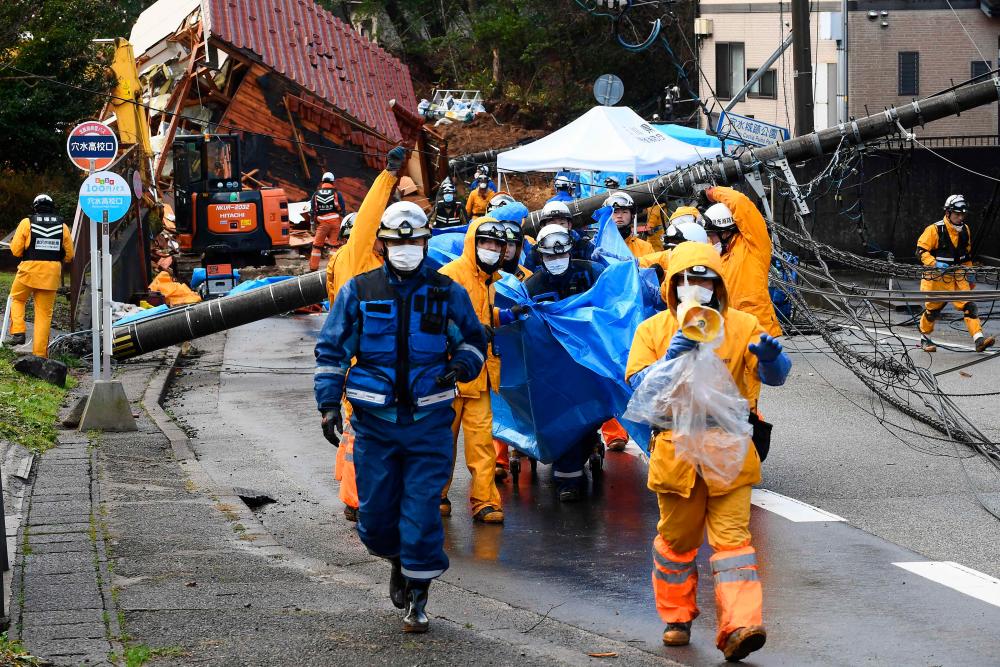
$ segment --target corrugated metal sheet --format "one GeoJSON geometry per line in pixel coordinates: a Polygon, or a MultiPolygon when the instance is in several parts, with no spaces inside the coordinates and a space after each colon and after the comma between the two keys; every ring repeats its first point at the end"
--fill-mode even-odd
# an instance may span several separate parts
{"type": "Polygon", "coordinates": [[[343,112],[395,142],[400,141],[402,134],[388,103],[393,98],[406,109],[416,113],[417,103],[408,68],[397,59],[359,34],[350,26],[309,0],[211,0],[211,35],[237,48],[256,53],[265,64],[305,88],[343,112]]]}

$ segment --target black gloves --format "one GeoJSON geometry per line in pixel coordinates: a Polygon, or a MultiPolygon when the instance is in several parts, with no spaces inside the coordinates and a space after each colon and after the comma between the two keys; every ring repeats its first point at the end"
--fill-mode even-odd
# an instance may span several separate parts
{"type": "Polygon", "coordinates": [[[341,413],[339,409],[330,409],[322,412],[322,428],[324,436],[328,441],[336,447],[339,447],[340,441],[343,431],[341,413]]]}
{"type": "Polygon", "coordinates": [[[401,146],[397,146],[388,152],[387,157],[387,163],[386,170],[392,173],[397,173],[402,167],[405,161],[406,153],[406,149],[401,146]]]}
{"type": "Polygon", "coordinates": [[[695,185],[695,190],[696,206],[701,210],[703,210],[715,203],[707,196],[712,186],[703,184],[695,185]]]}

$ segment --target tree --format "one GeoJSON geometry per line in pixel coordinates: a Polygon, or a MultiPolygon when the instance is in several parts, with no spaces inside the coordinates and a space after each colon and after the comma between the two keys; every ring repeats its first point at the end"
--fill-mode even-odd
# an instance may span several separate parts
{"type": "Polygon", "coordinates": [[[100,111],[113,84],[108,68],[111,52],[110,46],[93,43],[94,39],[128,36],[136,16],[153,0],[4,0],[0,5],[0,25],[7,26],[0,34],[0,138],[5,150],[0,156],[0,167],[38,171],[49,168],[58,160],[65,160],[65,133],[77,122],[94,116],[100,111]]]}

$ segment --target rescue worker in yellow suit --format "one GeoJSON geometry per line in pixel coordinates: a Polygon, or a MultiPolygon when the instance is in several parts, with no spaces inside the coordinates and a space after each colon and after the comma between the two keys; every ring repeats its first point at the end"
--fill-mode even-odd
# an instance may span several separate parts
{"type": "Polygon", "coordinates": [[[727,281],[731,307],[754,314],[766,332],[773,336],[780,336],[782,332],[777,321],[768,289],[768,279],[771,263],[772,245],[765,220],[751,200],[744,194],[731,188],[715,186],[702,191],[699,196],[704,207],[705,229],[722,258],[723,274],[727,281]]]}
{"type": "Polygon", "coordinates": [[[20,221],[12,240],[10,248],[13,255],[22,259],[11,287],[11,320],[9,342],[14,345],[24,344],[26,337],[25,309],[28,299],[34,296],[34,319],[32,351],[35,356],[46,357],[56,292],[61,282],[62,263],[71,263],[74,253],[70,230],[56,213],[53,199],[48,194],[40,194],[33,200],[33,214],[20,221]]]}
{"type": "MultiPolygon", "coordinates": [[[[969,229],[965,222],[967,203],[962,194],[948,196],[944,208],[944,219],[926,227],[917,242],[917,255],[923,265],[936,270],[925,275],[920,284],[921,291],[970,291],[975,289],[975,276],[972,272],[971,241],[969,229]]],[[[976,352],[982,352],[996,343],[994,336],[984,336],[975,301],[953,301],[953,307],[963,312],[965,325],[973,339],[976,352]]],[[[922,336],[921,344],[924,351],[934,352],[937,348],[928,336],[933,332],[934,324],[945,306],[945,302],[926,302],[918,325],[922,336]]]]}
{"type": "Polygon", "coordinates": [[[668,270],[670,253],[678,244],[687,241],[708,242],[704,227],[705,221],[698,209],[691,206],[681,206],[676,209],[672,215],[662,236],[662,249],[639,257],[639,268],[651,268],[657,266],[661,267],[664,271],[668,270]]]}
{"type": "Polygon", "coordinates": [[[489,176],[480,174],[476,180],[476,186],[469,194],[466,201],[466,211],[470,220],[476,217],[486,214],[491,200],[497,193],[489,188],[489,176]]]}
{"type": "MultiPolygon", "coordinates": [[[[638,237],[634,232],[634,226],[637,208],[631,196],[627,192],[619,191],[613,193],[604,201],[604,205],[612,208],[611,217],[626,245],[634,257],[639,258],[654,252],[653,246],[648,242],[638,237]]],[[[602,437],[607,450],[620,452],[625,450],[629,440],[629,436],[627,432],[617,419],[611,419],[602,425],[602,437]]]]}
{"type": "MultiPolygon", "coordinates": [[[[494,354],[492,342],[492,329],[515,319],[514,309],[501,311],[493,306],[495,291],[494,283],[500,279],[499,270],[504,260],[507,236],[505,224],[489,216],[483,216],[472,221],[466,233],[463,254],[440,269],[441,273],[451,278],[466,290],[482,324],[486,327],[489,342],[488,355],[485,366],[473,381],[458,383],[458,395],[454,403],[455,419],[453,425],[453,434],[456,450],[460,428],[463,432],[466,464],[471,475],[470,500],[474,521],[485,523],[503,523],[504,517],[500,496],[495,482],[495,467],[496,455],[492,435],[493,420],[490,391],[498,389],[500,380],[500,361],[494,354]]],[[[448,497],[450,483],[442,490],[441,513],[445,516],[451,515],[451,503],[448,497]]]]}
{"type": "Polygon", "coordinates": [[[646,209],[647,220],[646,224],[647,234],[646,239],[652,246],[655,253],[665,249],[665,229],[669,214],[666,208],[666,204],[655,203],[646,209]]]}
{"type": "MultiPolygon", "coordinates": [[[[406,153],[404,148],[397,147],[388,152],[386,169],[378,176],[366,195],[358,212],[353,217],[345,242],[329,260],[327,268],[327,290],[331,311],[337,294],[342,287],[354,277],[380,267],[384,264],[381,242],[376,238],[382,216],[396,185],[398,172],[404,164],[406,153]]],[[[353,437],[344,437],[338,449],[335,474],[335,479],[340,480],[339,497],[345,506],[344,515],[348,521],[356,522],[359,503],[353,458],[353,437]]],[[[350,403],[342,401],[342,410],[345,425],[350,423],[352,412],[350,403]]],[[[347,218],[340,228],[347,226],[347,218]]]]}
{"type": "MultiPolygon", "coordinates": [[[[652,582],[657,610],[666,627],[661,640],[668,646],[682,646],[690,642],[691,623],[699,614],[696,599],[698,572],[695,560],[707,530],[716,601],[717,627],[716,644],[727,660],[737,661],[763,646],[767,635],[762,623],[762,589],[749,530],[751,486],[761,480],[760,461],[756,448],[749,443],[742,468],[732,483],[724,484],[717,478],[705,479],[691,463],[676,457],[670,431],[653,432],[647,487],[657,495],[660,517],[653,546],[652,582]]],[[[640,324],[634,337],[626,368],[626,380],[638,391],[648,368],[661,359],[670,360],[693,349],[697,344],[678,330],[677,303],[692,300],[713,307],[724,316],[723,339],[714,351],[725,363],[737,388],[755,411],[761,384],[782,385],[792,364],[777,340],[768,336],[754,315],[731,308],[721,259],[711,245],[686,241],[675,248],[660,294],[669,307],[640,324]]]]}

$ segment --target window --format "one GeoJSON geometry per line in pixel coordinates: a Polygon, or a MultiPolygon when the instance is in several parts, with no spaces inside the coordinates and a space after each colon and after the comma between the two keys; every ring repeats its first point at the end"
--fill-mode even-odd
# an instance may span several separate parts
{"type": "Polygon", "coordinates": [[[974,78],[982,77],[989,73],[992,69],[992,62],[987,60],[988,61],[971,61],[971,78],[976,79],[974,78]]]}
{"type": "MultiPolygon", "coordinates": [[[[748,94],[750,98],[777,99],[776,69],[769,69],[749,89],[748,94]]],[[[748,69],[746,75],[748,81],[757,71],[757,69],[748,69]]]]}
{"type": "Polygon", "coordinates": [[[898,52],[898,95],[903,96],[914,96],[919,94],[919,52],[898,52]]]}
{"type": "Polygon", "coordinates": [[[745,85],[745,68],[744,43],[716,43],[716,94],[719,99],[729,99],[745,85]]]}

